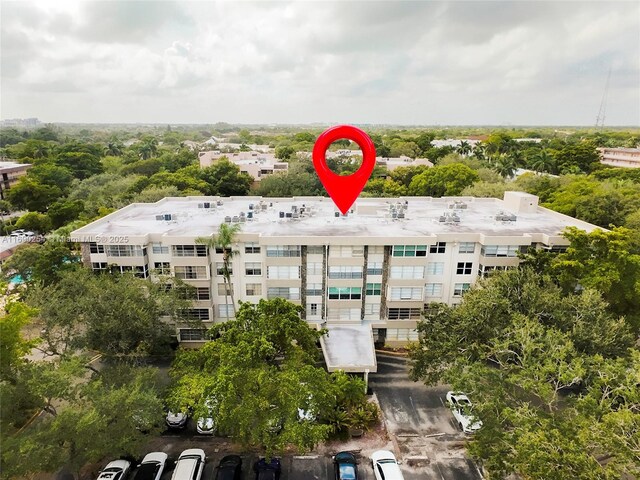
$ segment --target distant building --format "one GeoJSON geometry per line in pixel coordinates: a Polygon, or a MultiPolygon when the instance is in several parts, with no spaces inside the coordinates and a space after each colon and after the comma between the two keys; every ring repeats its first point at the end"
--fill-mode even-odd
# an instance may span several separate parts
{"type": "Polygon", "coordinates": [[[381,166],[385,166],[388,171],[392,171],[399,167],[409,167],[422,166],[432,167],[434,164],[425,158],[417,158],[413,159],[405,156],[399,157],[376,157],[376,165],[381,166]]]}
{"type": "Polygon", "coordinates": [[[29,118],[25,119],[5,119],[0,122],[0,126],[5,127],[18,127],[33,128],[41,125],[43,123],[36,118],[29,118]]]}
{"type": "Polygon", "coordinates": [[[288,172],[289,163],[278,160],[273,153],[264,153],[252,151],[250,152],[226,153],[222,153],[218,151],[199,152],[199,159],[201,168],[205,168],[210,166],[222,158],[225,157],[240,168],[240,171],[249,174],[254,180],[254,182],[258,182],[264,177],[277,173],[288,172]]]}
{"type": "Polygon", "coordinates": [[[634,168],[640,168],[640,148],[598,148],[601,158],[601,163],[606,165],[619,167],[634,168]]]}
{"type": "Polygon", "coordinates": [[[0,163],[0,173],[1,177],[0,184],[0,198],[5,200],[6,193],[19,179],[21,177],[26,174],[28,168],[32,166],[29,164],[19,163],[7,160],[2,160],[0,163]]]}

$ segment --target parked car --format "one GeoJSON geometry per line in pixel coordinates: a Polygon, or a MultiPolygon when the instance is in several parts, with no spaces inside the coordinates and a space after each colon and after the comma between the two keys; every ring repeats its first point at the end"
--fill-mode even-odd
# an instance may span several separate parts
{"type": "Polygon", "coordinates": [[[138,467],[134,479],[137,480],[160,480],[166,466],[168,455],[163,452],[153,452],[146,455],[138,467]]]}
{"type": "Polygon", "coordinates": [[[189,416],[188,412],[176,412],[168,411],[166,417],[166,423],[169,428],[178,429],[183,429],[186,425],[188,421],[189,416]]]}
{"type": "Polygon", "coordinates": [[[404,478],[397,461],[392,452],[384,450],[378,450],[380,451],[373,452],[371,456],[372,464],[376,480],[404,480],[404,478]]]}
{"type": "Polygon", "coordinates": [[[213,435],[215,431],[215,424],[213,416],[216,405],[215,399],[209,397],[204,403],[205,408],[208,412],[208,416],[204,417],[199,417],[197,421],[196,429],[199,434],[213,435]]]}
{"type": "Polygon", "coordinates": [[[105,468],[102,470],[96,480],[125,480],[130,471],[131,467],[131,462],[124,460],[116,460],[107,464],[105,468]]]}
{"type": "Polygon", "coordinates": [[[32,231],[26,231],[23,229],[18,229],[11,232],[10,236],[13,237],[31,237],[35,235],[36,234],[32,231]]]}
{"type": "Polygon", "coordinates": [[[177,461],[172,475],[171,480],[201,480],[202,475],[205,465],[206,459],[204,451],[201,449],[188,449],[181,453],[177,461]]]}
{"type": "Polygon", "coordinates": [[[357,462],[355,456],[349,452],[339,452],[334,456],[334,460],[335,480],[358,480],[357,462]]]}
{"type": "Polygon", "coordinates": [[[229,455],[221,458],[217,471],[216,480],[241,480],[241,470],[242,460],[239,456],[235,455],[229,455]]]}
{"type": "Polygon", "coordinates": [[[254,470],[256,474],[256,480],[280,480],[281,466],[280,460],[276,458],[272,458],[270,462],[268,462],[263,458],[254,463],[254,470]]]}
{"type": "Polygon", "coordinates": [[[482,427],[482,422],[474,415],[472,403],[464,393],[449,391],[446,395],[447,402],[461,430],[465,433],[471,434],[478,430],[482,427]]]}

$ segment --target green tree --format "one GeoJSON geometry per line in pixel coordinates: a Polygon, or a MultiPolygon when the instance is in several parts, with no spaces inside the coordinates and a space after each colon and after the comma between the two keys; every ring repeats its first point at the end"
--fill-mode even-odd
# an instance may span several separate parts
{"type": "Polygon", "coordinates": [[[137,278],[130,274],[116,275],[96,275],[84,269],[63,272],[55,285],[35,287],[28,296],[29,303],[37,307],[44,327],[42,334],[43,342],[48,351],[65,356],[79,348],[96,350],[107,356],[128,359],[133,359],[150,354],[165,352],[169,346],[175,323],[183,321],[189,302],[181,296],[179,287],[167,291],[164,285],[137,278]]]}
{"type": "Polygon", "coordinates": [[[538,152],[532,159],[530,164],[532,169],[538,173],[543,172],[553,173],[557,173],[557,168],[555,158],[549,154],[547,150],[543,149],[538,152]]]}
{"type": "Polygon", "coordinates": [[[16,222],[15,226],[20,229],[31,230],[40,233],[45,233],[49,232],[52,228],[52,224],[51,220],[47,215],[36,212],[28,212],[20,217],[16,222]]]}
{"type": "Polygon", "coordinates": [[[22,209],[40,212],[45,212],[50,204],[62,196],[62,192],[60,187],[43,184],[32,178],[28,175],[21,178],[7,193],[7,199],[18,209],[22,209]]]}
{"type": "Polygon", "coordinates": [[[209,195],[219,195],[223,196],[244,195],[248,193],[253,180],[251,176],[245,173],[241,173],[239,167],[226,159],[221,159],[209,167],[202,169],[200,173],[201,178],[206,182],[205,193],[209,195]]]}
{"type": "Polygon", "coordinates": [[[279,159],[286,160],[293,158],[293,157],[296,153],[295,149],[292,147],[287,145],[284,145],[276,147],[275,152],[275,157],[279,159]]]}
{"type": "Polygon", "coordinates": [[[409,194],[416,196],[430,196],[437,197],[453,195],[459,195],[463,189],[477,181],[479,177],[474,171],[467,166],[462,164],[449,164],[451,165],[437,166],[433,167],[413,177],[409,187],[409,194]]]}
{"type": "Polygon", "coordinates": [[[81,214],[84,210],[84,202],[81,200],[59,200],[51,205],[48,210],[47,214],[52,223],[52,227],[55,229],[59,228],[72,221],[78,219],[81,214]]]}
{"type": "Polygon", "coordinates": [[[49,163],[40,163],[29,169],[28,176],[34,179],[41,184],[47,185],[60,188],[64,193],[68,192],[73,180],[73,176],[68,168],[49,163]]]}
{"type": "MultiPolygon", "coordinates": [[[[206,245],[209,252],[213,250],[215,253],[216,249],[222,249],[223,261],[223,275],[225,290],[225,305],[229,305],[227,299],[230,294],[231,300],[234,316],[236,315],[236,309],[233,288],[231,281],[232,261],[235,255],[239,254],[239,250],[234,250],[233,246],[237,241],[237,235],[241,228],[241,224],[231,224],[221,223],[218,230],[218,234],[210,237],[200,237],[196,239],[196,243],[206,245]]],[[[229,321],[228,307],[226,311],[227,317],[229,321]]]]}
{"type": "Polygon", "coordinates": [[[57,165],[67,168],[72,174],[76,178],[81,180],[103,172],[103,167],[99,157],[86,152],[78,152],[72,151],[58,154],[55,161],[57,165]]]}
{"type": "MultiPolygon", "coordinates": [[[[333,427],[323,420],[332,416],[337,407],[338,394],[343,395],[352,388],[339,388],[351,384],[344,374],[331,375],[315,364],[319,355],[316,344],[323,332],[311,328],[300,317],[300,307],[280,298],[261,301],[257,304],[242,303],[235,319],[215,326],[212,331],[214,341],[208,342],[199,350],[179,350],[171,372],[175,382],[169,398],[171,408],[183,408],[188,405],[195,406],[195,416],[206,412],[204,401],[215,398],[213,415],[218,429],[244,445],[256,445],[264,448],[268,456],[282,451],[290,444],[305,452],[327,438],[333,427]],[[300,421],[298,408],[311,413],[317,420],[300,421]]],[[[356,381],[361,393],[359,400],[363,401],[364,391],[360,381],[356,381]]]]}
{"type": "Polygon", "coordinates": [[[497,157],[494,167],[495,171],[504,178],[512,178],[514,175],[517,168],[516,164],[510,156],[506,155],[501,155],[497,157]]]}
{"type": "Polygon", "coordinates": [[[4,382],[7,381],[15,383],[20,366],[24,363],[24,355],[30,352],[36,342],[32,340],[26,340],[22,335],[22,329],[28,325],[35,316],[37,312],[23,303],[17,302],[13,302],[6,306],[6,312],[0,318],[0,381],[4,382]]]}
{"type": "Polygon", "coordinates": [[[64,241],[47,240],[44,244],[30,243],[20,245],[2,267],[5,272],[14,272],[20,275],[27,284],[39,284],[47,286],[55,283],[59,280],[62,273],[68,270],[75,268],[77,258],[71,250],[71,244],[64,241]]]}

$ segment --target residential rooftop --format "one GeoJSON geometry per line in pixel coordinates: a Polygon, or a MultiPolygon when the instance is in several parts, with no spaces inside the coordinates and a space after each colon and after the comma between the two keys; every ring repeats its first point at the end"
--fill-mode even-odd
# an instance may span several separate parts
{"type": "MultiPolygon", "coordinates": [[[[161,237],[183,237],[192,238],[214,234],[221,223],[243,222],[241,233],[263,238],[304,237],[307,244],[314,244],[314,237],[365,237],[365,243],[372,238],[405,237],[464,238],[465,234],[514,237],[537,237],[532,241],[543,241],[553,236],[557,241],[565,227],[574,226],[589,232],[599,227],[538,206],[538,197],[520,192],[505,192],[505,199],[462,197],[443,197],[359,198],[346,216],[341,215],[329,197],[264,198],[260,197],[168,197],[155,203],[132,204],[73,232],[71,237],[76,241],[95,241],[94,236],[153,237],[156,242],[161,237]]],[[[528,244],[532,238],[523,239],[523,244],[528,244]]]]}

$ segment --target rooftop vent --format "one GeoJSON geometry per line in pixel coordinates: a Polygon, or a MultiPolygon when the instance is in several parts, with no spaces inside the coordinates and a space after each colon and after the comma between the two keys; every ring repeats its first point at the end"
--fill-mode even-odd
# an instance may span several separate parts
{"type": "Polygon", "coordinates": [[[453,203],[449,204],[449,209],[459,209],[457,210],[463,209],[467,209],[467,205],[465,202],[461,201],[456,201],[453,203]]]}
{"type": "Polygon", "coordinates": [[[495,217],[496,222],[497,221],[508,222],[514,222],[518,219],[516,215],[500,211],[495,217]]]}
{"type": "Polygon", "coordinates": [[[439,218],[439,222],[442,223],[449,224],[453,224],[460,223],[461,220],[457,213],[453,212],[444,212],[439,218]]]}

